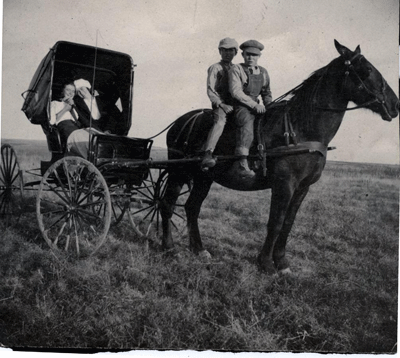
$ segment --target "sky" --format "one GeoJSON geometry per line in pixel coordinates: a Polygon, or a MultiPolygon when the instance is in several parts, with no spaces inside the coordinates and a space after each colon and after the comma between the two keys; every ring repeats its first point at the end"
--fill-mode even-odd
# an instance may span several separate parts
{"type": "MultiPolygon", "coordinates": [[[[41,60],[56,42],[62,40],[96,46],[129,54],[136,64],[134,86],[132,125],[129,136],[148,138],[160,132],[182,114],[197,108],[211,108],[206,92],[207,68],[220,59],[217,47],[221,38],[232,37],[240,43],[253,38],[264,44],[265,48],[258,63],[269,71],[273,98],[277,98],[302,82],[314,71],[324,66],[339,55],[334,46],[334,38],[353,51],[359,44],[363,54],[382,74],[394,91],[398,94],[399,70],[399,7],[398,0],[159,0],[89,0],[85,1],[35,0],[3,0],[1,137],[3,142],[10,138],[45,139],[41,128],[30,123],[21,110],[23,102],[21,95],[27,88],[41,60]]],[[[365,110],[348,111],[338,133],[330,144],[338,149],[328,153],[328,160],[333,160],[395,164],[399,162],[399,117],[386,123],[377,115],[365,110]]],[[[165,147],[165,134],[155,138],[155,146],[165,147]]],[[[233,62],[240,63],[243,59],[239,51],[233,62]]]]}

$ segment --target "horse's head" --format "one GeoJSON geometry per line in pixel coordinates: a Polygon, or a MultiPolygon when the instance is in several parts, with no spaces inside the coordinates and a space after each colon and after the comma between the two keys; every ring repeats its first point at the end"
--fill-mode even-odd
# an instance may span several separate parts
{"type": "Polygon", "coordinates": [[[367,108],[376,113],[380,114],[383,120],[390,121],[398,115],[399,105],[399,101],[394,92],[380,73],[361,53],[360,45],[353,52],[335,40],[335,46],[341,56],[339,59],[343,64],[343,69],[345,77],[344,90],[349,101],[353,101],[357,106],[367,108]]]}

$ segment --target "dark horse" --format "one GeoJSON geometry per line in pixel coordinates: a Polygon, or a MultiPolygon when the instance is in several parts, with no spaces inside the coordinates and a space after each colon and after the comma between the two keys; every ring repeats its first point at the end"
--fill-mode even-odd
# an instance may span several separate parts
{"type": "MultiPolygon", "coordinates": [[[[258,257],[259,266],[268,273],[289,272],[289,263],[285,255],[285,246],[297,212],[311,185],[319,180],[326,162],[326,153],[328,145],[338,131],[345,113],[349,109],[366,108],[378,114],[387,122],[398,115],[398,99],[381,74],[362,54],[359,45],[354,52],[335,41],[335,45],[340,55],[326,66],[316,71],[304,82],[274,102],[264,115],[255,124],[255,139],[250,154],[250,164],[257,174],[254,178],[244,180],[231,174],[231,169],[235,143],[235,126],[228,123],[214,153],[218,160],[217,165],[207,172],[203,172],[198,163],[186,165],[170,170],[168,184],[161,208],[163,223],[163,248],[169,250],[173,248],[173,240],[171,234],[171,218],[174,206],[183,185],[189,180],[193,180],[193,186],[185,207],[191,252],[207,256],[211,255],[203,248],[198,225],[198,218],[202,204],[208,193],[213,181],[232,189],[247,191],[271,189],[272,193],[267,237],[258,257]],[[351,108],[347,108],[349,100],[357,105],[351,108]],[[267,160],[261,159],[266,155],[267,160]]],[[[168,132],[167,139],[169,159],[189,158],[200,154],[213,120],[209,110],[197,110],[188,113],[179,118],[168,132]]]]}

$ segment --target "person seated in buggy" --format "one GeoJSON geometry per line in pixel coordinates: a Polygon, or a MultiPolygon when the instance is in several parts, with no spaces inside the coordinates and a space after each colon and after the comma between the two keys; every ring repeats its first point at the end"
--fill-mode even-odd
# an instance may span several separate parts
{"type": "Polygon", "coordinates": [[[116,105],[111,105],[108,100],[101,97],[95,89],[93,94],[89,91],[91,87],[90,82],[84,79],[80,79],[73,82],[67,83],[63,86],[61,98],[51,102],[51,124],[56,124],[59,130],[61,139],[66,145],[66,155],[77,155],[87,159],[89,147],[90,134],[99,133],[112,134],[116,126],[121,119],[121,113],[116,105]]]}
{"type": "Polygon", "coordinates": [[[67,143],[69,135],[74,131],[81,128],[78,121],[78,114],[73,108],[74,103],[73,99],[76,93],[76,89],[74,83],[68,82],[62,86],[62,90],[60,98],[51,102],[50,111],[50,124],[57,125],[60,135],[62,143],[67,143]]]}

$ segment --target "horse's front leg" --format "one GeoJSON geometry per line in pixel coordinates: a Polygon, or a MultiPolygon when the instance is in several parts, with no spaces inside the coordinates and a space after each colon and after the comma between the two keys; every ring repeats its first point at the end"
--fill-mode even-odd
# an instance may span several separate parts
{"type": "Polygon", "coordinates": [[[294,186],[290,181],[282,180],[276,180],[272,188],[272,192],[270,210],[270,214],[267,226],[268,230],[266,239],[262,249],[258,256],[258,263],[261,269],[270,274],[276,273],[276,267],[274,261],[274,251],[275,245],[281,233],[292,198],[294,190],[295,192],[294,186]]]}
{"type": "Polygon", "coordinates": [[[273,254],[273,258],[275,266],[278,271],[284,271],[289,269],[289,262],[285,256],[286,252],[286,245],[288,236],[290,232],[298,211],[303,201],[309,190],[309,186],[296,190],[293,196],[288,209],[287,210],[285,220],[277,240],[274,246],[273,254]]]}
{"type": "Polygon", "coordinates": [[[161,202],[160,203],[160,212],[162,220],[162,228],[163,232],[162,241],[162,248],[165,250],[171,250],[174,246],[172,234],[172,225],[171,220],[174,210],[175,205],[184,184],[184,180],[180,176],[172,174],[169,174],[166,190],[161,202]]]}
{"type": "MultiPolygon", "coordinates": [[[[200,212],[202,203],[207,196],[213,181],[206,177],[202,176],[198,176],[194,178],[193,185],[190,195],[185,205],[185,209],[187,220],[187,224],[189,239],[189,246],[190,250],[196,254],[202,253],[206,250],[203,249],[198,223],[198,219],[200,212]]],[[[205,255],[210,256],[206,251],[205,255]]]]}

